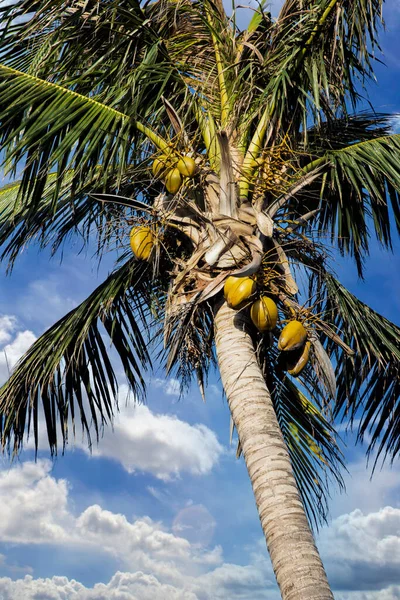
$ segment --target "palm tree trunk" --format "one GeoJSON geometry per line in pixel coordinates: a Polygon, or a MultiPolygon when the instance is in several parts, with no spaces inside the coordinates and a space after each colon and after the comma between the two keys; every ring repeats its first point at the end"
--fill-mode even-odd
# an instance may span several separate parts
{"type": "Polygon", "coordinates": [[[333,598],[321,560],[312,535],[294,477],[288,451],[279,426],[270,395],[257,361],[252,340],[248,332],[248,318],[244,311],[235,312],[224,303],[215,313],[216,347],[220,373],[234,423],[238,433],[256,501],[262,527],[281,594],[284,600],[332,600],[333,598]]]}

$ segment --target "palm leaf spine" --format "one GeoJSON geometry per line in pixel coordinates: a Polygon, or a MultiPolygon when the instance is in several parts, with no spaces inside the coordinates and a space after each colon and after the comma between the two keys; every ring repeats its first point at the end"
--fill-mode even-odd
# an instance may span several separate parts
{"type": "Polygon", "coordinates": [[[74,91],[64,87],[56,83],[44,80],[34,75],[28,74],[3,64],[0,64],[0,72],[7,73],[12,76],[19,77],[32,80],[37,84],[41,86],[47,86],[67,95],[73,96],[85,104],[91,104],[121,119],[121,120],[130,122],[136,129],[148,137],[149,140],[161,150],[169,153],[169,143],[153,131],[152,129],[133,118],[88,96],[84,96],[74,91]]]}
{"type": "Polygon", "coordinates": [[[215,60],[217,69],[221,109],[221,126],[224,128],[228,120],[230,104],[226,84],[223,63],[219,45],[210,11],[208,7],[206,7],[207,19],[210,27],[213,46],[215,54],[215,60]]]}
{"type": "Polygon", "coordinates": [[[210,166],[214,171],[218,172],[220,164],[220,150],[218,142],[215,122],[212,114],[208,111],[206,116],[201,107],[194,103],[193,106],[193,110],[205,145],[210,166]]]}

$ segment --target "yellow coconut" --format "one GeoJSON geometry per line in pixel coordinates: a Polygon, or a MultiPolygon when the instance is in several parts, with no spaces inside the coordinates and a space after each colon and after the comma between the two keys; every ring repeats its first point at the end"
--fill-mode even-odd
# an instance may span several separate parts
{"type": "Polygon", "coordinates": [[[177,165],[176,165],[182,175],[186,177],[193,177],[196,173],[197,167],[195,161],[192,157],[187,156],[183,156],[178,160],[177,165]]]}
{"type": "Polygon", "coordinates": [[[288,323],[283,329],[280,335],[278,342],[278,349],[288,351],[297,349],[301,347],[305,342],[307,338],[307,331],[303,324],[297,320],[293,320],[288,323]]]}
{"type": "Polygon", "coordinates": [[[253,324],[261,331],[270,331],[274,329],[276,325],[278,317],[278,310],[274,301],[267,296],[262,296],[261,298],[253,303],[250,309],[250,314],[253,324]]]}
{"type": "Polygon", "coordinates": [[[294,361],[294,364],[290,365],[289,364],[288,373],[294,376],[299,376],[302,371],[308,363],[310,352],[311,346],[311,342],[307,341],[304,346],[304,347],[300,353],[300,355],[297,355],[297,361],[294,361]]]}
{"type": "Polygon", "coordinates": [[[160,156],[154,159],[152,166],[152,170],[154,177],[158,177],[162,176],[165,171],[170,167],[170,162],[169,158],[165,155],[160,155],[160,156]]]}
{"type": "Polygon", "coordinates": [[[254,280],[249,277],[230,277],[225,281],[224,291],[224,295],[228,305],[232,308],[241,308],[246,301],[256,290],[256,284],[254,280]]]}
{"type": "Polygon", "coordinates": [[[155,242],[155,238],[153,233],[150,227],[145,226],[143,227],[135,227],[131,230],[130,237],[130,245],[132,250],[136,257],[140,260],[148,260],[150,254],[155,242]]]}
{"type": "Polygon", "coordinates": [[[229,276],[226,280],[224,286],[224,296],[227,300],[227,296],[232,287],[236,285],[239,280],[243,280],[244,278],[235,277],[233,276],[229,276]]]}
{"type": "Polygon", "coordinates": [[[167,172],[165,179],[165,183],[167,191],[172,194],[176,194],[180,188],[182,183],[182,177],[180,172],[178,168],[174,168],[167,172]]]}

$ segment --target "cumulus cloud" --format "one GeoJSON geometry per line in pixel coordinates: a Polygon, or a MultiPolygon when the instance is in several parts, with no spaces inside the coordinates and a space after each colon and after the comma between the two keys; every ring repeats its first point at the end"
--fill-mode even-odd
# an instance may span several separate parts
{"type": "MultiPolygon", "coordinates": [[[[6,577],[0,579],[0,597],[4,600],[30,599],[53,600],[114,600],[150,599],[221,600],[228,598],[235,600],[278,600],[279,596],[263,540],[254,549],[244,548],[249,563],[240,565],[225,562],[221,546],[209,548],[185,535],[199,515],[205,515],[206,529],[213,526],[212,516],[203,505],[188,505],[174,522],[171,529],[147,516],[130,519],[125,515],[106,510],[98,504],[92,504],[76,515],[71,511],[68,483],[64,480],[51,477],[51,462],[41,460],[36,463],[27,462],[0,472],[0,542],[11,542],[15,544],[47,544],[62,546],[65,552],[84,551],[100,558],[109,555],[120,570],[109,581],[87,587],[76,581],[62,577],[35,579],[30,576],[14,581],[6,577]],[[187,515],[185,509],[192,509],[193,514],[187,515]]],[[[323,530],[319,540],[319,546],[337,600],[395,600],[400,598],[400,508],[387,506],[375,512],[365,513],[358,509],[334,519],[330,527],[323,530]]]]}
{"type": "Polygon", "coordinates": [[[5,542],[41,544],[46,543],[62,543],[68,540],[69,536],[67,532],[74,520],[67,509],[68,488],[65,480],[56,480],[50,476],[51,461],[39,461],[36,463],[26,462],[9,470],[0,471],[0,512],[2,516],[0,520],[0,540],[5,542]]]}
{"type": "Polygon", "coordinates": [[[340,593],[335,594],[336,600],[396,600],[400,599],[400,586],[390,586],[387,588],[379,591],[369,592],[350,592],[340,593]]]}
{"type": "MultiPolygon", "coordinates": [[[[130,473],[137,471],[143,471],[151,473],[158,478],[166,481],[178,477],[183,471],[198,476],[208,474],[217,463],[224,450],[213,431],[203,424],[192,425],[171,415],[153,413],[146,405],[131,404],[122,408],[120,413],[116,417],[113,429],[106,429],[99,445],[92,449],[92,456],[97,457],[105,457],[117,460],[130,473]]],[[[127,391],[126,386],[121,386],[120,395],[122,398],[127,391]]],[[[82,445],[83,450],[87,446],[82,445]]]]}
{"type": "Polygon", "coordinates": [[[107,584],[99,583],[92,588],[88,588],[74,580],[69,580],[65,577],[56,577],[44,579],[33,579],[30,575],[19,581],[13,581],[9,578],[0,578],[0,599],[5,600],[39,600],[166,600],[198,600],[197,596],[186,590],[179,590],[167,584],[163,584],[154,576],[140,572],[130,573],[117,572],[107,584]]]}
{"type": "Polygon", "coordinates": [[[319,546],[327,568],[329,578],[334,588],[340,590],[380,590],[390,585],[400,584],[400,509],[388,506],[370,514],[365,514],[358,509],[335,519],[330,527],[324,530],[320,538],[319,546]]]}
{"type": "Polygon", "coordinates": [[[245,599],[245,590],[251,590],[253,600],[261,600],[267,598],[265,589],[269,581],[259,564],[246,566],[224,563],[222,549],[218,546],[212,549],[203,548],[176,534],[146,516],[131,521],[124,515],[105,510],[98,504],[89,506],[80,515],[73,515],[69,505],[69,491],[67,483],[63,479],[57,480],[50,474],[51,462],[41,460],[36,464],[28,462],[0,473],[0,508],[2,515],[0,526],[0,542],[10,542],[22,544],[49,544],[62,546],[66,552],[79,548],[96,555],[111,555],[126,572],[119,572],[107,583],[97,583],[92,589],[65,577],[54,577],[47,579],[35,579],[30,576],[14,581],[6,577],[0,578],[0,596],[1,600],[38,599],[44,600],[137,599],[215,600],[229,597],[233,600],[245,599]]]}
{"type": "Polygon", "coordinates": [[[30,330],[18,331],[18,321],[13,315],[0,315],[0,346],[2,346],[0,350],[0,383],[2,383],[7,379],[16,363],[32,344],[36,340],[36,336],[30,330]]]}
{"type": "Polygon", "coordinates": [[[77,581],[62,577],[55,577],[44,579],[35,579],[28,575],[23,579],[14,581],[9,578],[0,578],[0,599],[5,600],[61,600],[216,600],[250,600],[278,600],[279,596],[264,589],[265,581],[260,573],[256,573],[252,567],[244,567],[228,564],[219,569],[214,577],[192,581],[188,578],[181,588],[163,582],[153,574],[137,571],[133,573],[117,571],[108,583],[97,583],[91,588],[87,588],[77,581]]]}

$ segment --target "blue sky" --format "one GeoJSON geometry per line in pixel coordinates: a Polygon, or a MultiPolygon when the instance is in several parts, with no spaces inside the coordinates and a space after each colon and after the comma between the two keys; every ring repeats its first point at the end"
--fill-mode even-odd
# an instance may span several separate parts
{"type": "MultiPolygon", "coordinates": [[[[229,415],[217,374],[211,375],[204,405],[195,387],[180,401],[175,381],[156,371],[149,379],[148,405],[136,407],[131,399],[126,407],[127,390],[121,374],[120,407],[113,429],[108,428],[90,456],[79,432],[65,454],[50,462],[43,430],[37,463],[29,444],[12,466],[5,457],[0,464],[0,599],[5,600],[148,600],[264,600],[279,599],[243,460],[236,461],[234,447],[229,447],[229,415]]],[[[398,461],[391,467],[387,464],[370,479],[362,447],[355,447],[353,435],[344,435],[347,445],[345,452],[349,474],[345,476],[348,493],[340,495],[332,489],[330,524],[322,529],[317,540],[337,600],[393,600],[400,597],[400,467],[398,461]]],[[[113,266],[109,255],[99,269],[89,254],[77,254],[79,244],[65,251],[63,262],[31,247],[22,254],[10,278],[1,270],[0,305],[0,377],[4,382],[9,368],[47,327],[86,297],[113,266]]],[[[358,282],[354,266],[347,260],[338,260],[335,267],[343,282],[363,300],[398,324],[400,305],[398,243],[394,255],[383,253],[375,244],[367,265],[366,282],[358,282]]],[[[370,98],[377,110],[400,113],[400,58],[397,51],[400,3],[391,1],[385,13],[388,30],[381,38],[387,67],[377,66],[378,85],[369,85],[370,98]]]]}

